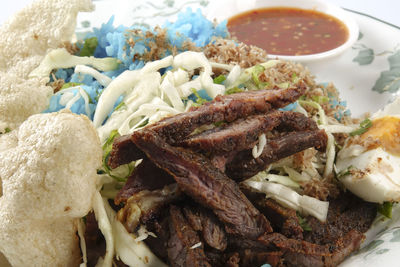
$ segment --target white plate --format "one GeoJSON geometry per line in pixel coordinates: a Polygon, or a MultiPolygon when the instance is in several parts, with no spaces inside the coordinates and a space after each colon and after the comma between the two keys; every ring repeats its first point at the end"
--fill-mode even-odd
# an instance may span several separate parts
{"type": "MultiPolygon", "coordinates": [[[[343,100],[346,100],[350,109],[355,116],[368,112],[373,112],[382,107],[396,96],[400,87],[400,28],[369,16],[349,10],[349,14],[355,18],[360,28],[361,37],[352,48],[337,57],[318,62],[306,64],[319,82],[333,82],[339,90],[343,100]]],[[[134,24],[145,24],[150,26],[161,25],[167,20],[174,21],[178,13],[190,6],[195,9],[199,8],[203,9],[203,14],[208,12],[209,0],[155,0],[147,1],[111,0],[95,1],[97,9],[94,13],[79,14],[78,35],[90,30],[93,26],[98,27],[109,19],[111,13],[115,15],[115,26],[123,24],[128,26],[134,24]]],[[[398,258],[400,251],[400,207],[395,208],[392,220],[380,221],[376,222],[368,232],[362,249],[344,262],[341,266],[396,266],[400,265],[398,258]]],[[[4,266],[2,260],[0,256],[0,266],[4,266]]]]}
{"type": "MultiPolygon", "coordinates": [[[[400,28],[367,15],[348,10],[347,13],[355,19],[359,26],[360,32],[359,40],[349,49],[337,57],[315,62],[304,63],[316,77],[317,82],[333,82],[340,92],[342,100],[347,101],[348,107],[354,116],[359,116],[367,112],[374,112],[395,98],[400,87],[400,28]]],[[[138,24],[151,26],[163,25],[166,20],[174,21],[180,11],[184,11],[188,6],[194,9],[201,8],[204,14],[209,14],[211,5],[209,0],[194,0],[190,1],[178,0],[170,0],[136,1],[120,0],[110,1],[105,0],[101,1],[95,1],[97,9],[95,14],[82,14],[79,18],[81,23],[78,31],[85,32],[91,26],[99,27],[101,23],[97,18],[109,19],[110,10],[115,10],[115,26],[122,24],[127,25],[138,24]],[[124,6],[124,9],[116,9],[115,6],[124,6]]],[[[341,266],[399,266],[398,257],[400,250],[400,207],[395,207],[392,220],[377,221],[367,233],[367,237],[363,244],[363,248],[341,264],[341,266]]],[[[241,1],[245,6],[248,1],[241,1]]]]}

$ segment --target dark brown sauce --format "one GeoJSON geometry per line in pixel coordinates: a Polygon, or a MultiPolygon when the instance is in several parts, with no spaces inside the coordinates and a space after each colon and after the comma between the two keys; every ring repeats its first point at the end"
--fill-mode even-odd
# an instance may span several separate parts
{"type": "Polygon", "coordinates": [[[340,46],[347,40],[349,35],[347,27],[338,19],[326,14],[313,10],[308,10],[296,8],[276,7],[248,11],[237,15],[228,20],[228,29],[233,37],[247,44],[254,45],[264,49],[270,54],[281,55],[306,55],[324,52],[340,46]]]}

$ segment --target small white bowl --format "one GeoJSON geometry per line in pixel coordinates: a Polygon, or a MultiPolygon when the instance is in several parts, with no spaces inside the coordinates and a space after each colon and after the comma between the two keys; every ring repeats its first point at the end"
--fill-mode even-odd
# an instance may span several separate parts
{"type": "Polygon", "coordinates": [[[268,54],[270,58],[276,58],[293,61],[302,62],[309,62],[329,58],[340,54],[352,46],[357,39],[359,34],[359,28],[354,18],[347,12],[341,8],[323,0],[220,0],[218,1],[212,1],[208,8],[206,16],[210,19],[215,19],[220,22],[243,12],[256,9],[272,7],[290,7],[315,10],[332,16],[339,20],[348,28],[349,34],[347,41],[338,47],[324,52],[314,54],[294,56],[268,54]]]}

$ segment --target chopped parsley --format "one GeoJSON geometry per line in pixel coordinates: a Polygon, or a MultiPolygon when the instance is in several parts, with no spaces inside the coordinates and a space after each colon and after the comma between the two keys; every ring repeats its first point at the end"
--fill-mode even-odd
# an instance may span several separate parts
{"type": "Polygon", "coordinates": [[[303,230],[306,231],[312,231],[312,229],[310,225],[308,223],[306,219],[301,216],[298,212],[296,212],[297,218],[298,216],[299,223],[303,230]]]}
{"type": "Polygon", "coordinates": [[[64,83],[60,90],[66,89],[72,87],[78,86],[84,84],[82,83],[68,82],[69,83],[64,83]]]}
{"type": "Polygon", "coordinates": [[[114,111],[116,111],[126,106],[127,105],[123,102],[122,102],[118,104],[114,111]]]}
{"type": "Polygon", "coordinates": [[[79,55],[82,56],[93,56],[98,44],[98,40],[97,37],[94,37],[86,39],[82,48],[79,55]]]}
{"type": "Polygon", "coordinates": [[[1,132],[0,130],[0,136],[2,134],[11,132],[11,129],[7,127],[7,128],[4,129],[4,132],[1,132]]]}
{"type": "Polygon", "coordinates": [[[297,84],[299,80],[299,79],[296,73],[293,73],[292,76],[292,83],[297,84]]]}
{"type": "Polygon", "coordinates": [[[387,218],[391,219],[392,217],[392,213],[393,203],[391,202],[384,202],[383,204],[379,204],[378,208],[378,212],[387,218]]]}
{"type": "Polygon", "coordinates": [[[222,84],[226,79],[227,78],[223,75],[221,75],[217,76],[217,77],[213,79],[213,82],[216,84],[222,84]]]}
{"type": "Polygon", "coordinates": [[[324,104],[329,102],[329,97],[325,96],[312,96],[312,100],[320,104],[324,104]]]}
{"type": "Polygon", "coordinates": [[[193,106],[200,106],[210,101],[208,101],[208,100],[200,96],[199,92],[196,89],[192,88],[191,90],[193,94],[196,98],[194,102],[193,106]]]}
{"type": "Polygon", "coordinates": [[[261,82],[259,78],[260,75],[265,71],[265,67],[264,67],[261,65],[257,65],[252,68],[254,68],[251,74],[252,76],[253,83],[255,84],[258,89],[262,89],[268,86],[270,84],[266,82],[261,82]]]}
{"type": "Polygon", "coordinates": [[[236,93],[244,92],[244,89],[243,89],[236,87],[232,87],[234,88],[229,88],[231,89],[226,90],[225,94],[228,95],[236,93]]]}
{"type": "Polygon", "coordinates": [[[351,165],[347,168],[348,169],[343,170],[336,175],[336,179],[337,177],[338,179],[348,175],[351,174],[351,170],[355,168],[351,165]]]}
{"type": "Polygon", "coordinates": [[[360,135],[366,132],[372,125],[372,121],[368,118],[364,120],[360,123],[360,128],[350,133],[350,136],[353,136],[360,135]]]}
{"type": "Polygon", "coordinates": [[[110,173],[112,171],[108,164],[108,159],[111,152],[113,143],[115,138],[119,136],[119,134],[117,130],[112,130],[114,131],[111,131],[110,135],[102,147],[103,151],[103,160],[102,158],[103,164],[103,168],[104,172],[108,174],[111,177],[120,182],[126,182],[127,178],[128,177],[118,177],[110,173]]]}

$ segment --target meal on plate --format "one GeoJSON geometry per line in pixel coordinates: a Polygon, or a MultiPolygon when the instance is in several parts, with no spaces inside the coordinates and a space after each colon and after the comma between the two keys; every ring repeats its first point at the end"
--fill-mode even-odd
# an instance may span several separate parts
{"type": "Polygon", "coordinates": [[[0,250],[12,266],[263,266],[336,266],[361,247],[368,229],[378,216],[391,218],[392,203],[400,200],[400,190],[396,175],[399,171],[400,99],[368,118],[354,119],[332,83],[317,84],[306,68],[299,64],[269,58],[266,51],[231,39],[224,22],[220,24],[205,19],[200,11],[187,10],[179,14],[177,21],[156,28],[113,26],[113,18],[81,40],[72,42],[77,12],[93,10],[91,0],[38,0],[1,26],[0,61],[0,250]]]}

